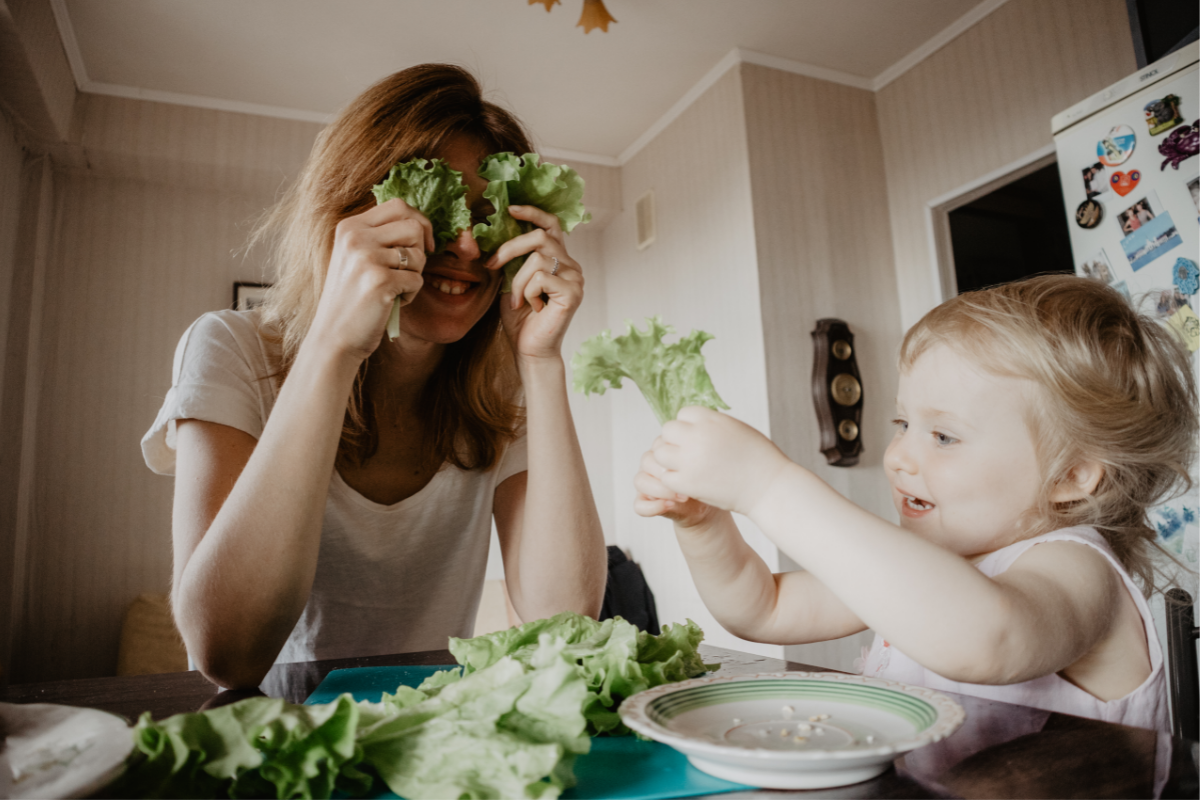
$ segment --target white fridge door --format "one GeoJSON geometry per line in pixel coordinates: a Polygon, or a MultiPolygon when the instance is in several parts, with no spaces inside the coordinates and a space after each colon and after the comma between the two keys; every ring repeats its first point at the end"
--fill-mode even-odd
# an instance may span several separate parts
{"type": "MultiPolygon", "coordinates": [[[[1200,320],[1196,315],[1200,272],[1200,157],[1195,155],[1200,116],[1200,70],[1195,43],[1054,117],[1056,149],[1077,273],[1109,283],[1127,295],[1135,307],[1169,327],[1190,350],[1193,373],[1200,379],[1200,320]]],[[[1193,465],[1194,489],[1149,511],[1160,545],[1192,571],[1184,570],[1161,554],[1156,564],[1200,603],[1197,575],[1200,542],[1200,483],[1193,465]]],[[[1164,652],[1166,647],[1165,620],[1160,595],[1151,600],[1164,652]]]]}

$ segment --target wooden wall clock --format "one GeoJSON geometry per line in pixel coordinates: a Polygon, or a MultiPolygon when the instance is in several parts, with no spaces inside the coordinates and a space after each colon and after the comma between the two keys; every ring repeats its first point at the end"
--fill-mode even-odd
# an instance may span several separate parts
{"type": "Polygon", "coordinates": [[[844,321],[832,318],[819,319],[812,334],[814,347],[813,396],[820,434],[820,449],[830,465],[845,467],[857,465],[862,449],[862,424],[863,392],[860,373],[857,366],[853,335],[844,321]]]}

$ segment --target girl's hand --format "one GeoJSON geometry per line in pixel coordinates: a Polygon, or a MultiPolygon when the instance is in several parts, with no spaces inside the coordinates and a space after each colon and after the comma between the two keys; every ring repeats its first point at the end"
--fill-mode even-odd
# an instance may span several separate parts
{"type": "MultiPolygon", "coordinates": [[[[641,460],[640,470],[634,479],[634,486],[637,492],[634,503],[634,511],[643,517],[663,516],[685,529],[707,522],[717,510],[704,503],[668,489],[661,480],[666,471],[658,462],[652,450],[644,454],[641,460]]],[[[661,437],[654,442],[656,447],[661,441],[661,437]]]]}
{"type": "Polygon", "coordinates": [[[512,293],[499,296],[502,323],[518,358],[560,357],[563,338],[571,320],[583,297],[584,280],[580,266],[567,253],[559,220],[555,215],[532,206],[510,206],[509,211],[514,218],[530,222],[539,227],[534,230],[516,237],[501,245],[485,264],[487,269],[499,269],[517,256],[529,255],[513,279],[512,293]]]}
{"type": "Polygon", "coordinates": [[[659,479],[666,489],[720,508],[749,516],[770,485],[790,462],[777,446],[753,428],[730,416],[697,405],[681,409],[676,420],[667,423],[652,450],[654,458],[665,470],[659,479]]]}
{"type": "Polygon", "coordinates": [[[399,297],[401,304],[409,304],[423,285],[422,271],[426,262],[426,252],[433,252],[435,245],[432,226],[426,217],[399,199],[393,199],[360,214],[343,219],[336,227],[332,253],[317,311],[310,332],[317,335],[313,339],[338,352],[361,360],[373,353],[380,343],[394,300],[399,297]]]}

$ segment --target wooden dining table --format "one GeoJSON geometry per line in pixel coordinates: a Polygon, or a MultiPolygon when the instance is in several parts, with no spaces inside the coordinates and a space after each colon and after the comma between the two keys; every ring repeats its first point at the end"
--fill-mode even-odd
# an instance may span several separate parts
{"type": "MultiPolygon", "coordinates": [[[[896,758],[891,769],[871,781],[833,789],[804,791],[750,790],[711,795],[729,800],[789,795],[842,798],[1195,798],[1200,795],[1197,767],[1198,743],[1159,732],[1107,723],[961,695],[951,695],[966,710],[966,722],[948,738],[896,758]]],[[[226,691],[212,684],[198,672],[82,679],[11,685],[0,691],[0,701],[10,703],[48,703],[95,708],[121,715],[132,722],[147,711],[154,719],[216,707],[248,697],[266,695],[301,704],[331,671],[346,668],[455,664],[448,650],[276,665],[258,689],[226,691]]],[[[702,644],[699,649],[706,663],[720,663],[719,674],[736,675],[789,671],[824,671],[817,667],[702,644]]]]}

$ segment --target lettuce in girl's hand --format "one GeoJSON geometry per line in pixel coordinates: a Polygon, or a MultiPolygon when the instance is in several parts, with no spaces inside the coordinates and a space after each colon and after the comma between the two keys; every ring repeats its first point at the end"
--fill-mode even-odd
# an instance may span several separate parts
{"type": "Polygon", "coordinates": [[[623,377],[633,380],[661,423],[674,419],[681,408],[690,405],[700,405],[716,410],[729,409],[715,390],[699,349],[713,336],[698,329],[672,345],[663,344],[663,336],[675,330],[656,316],[648,319],[648,329],[644,334],[627,321],[627,334],[613,338],[607,330],[585,341],[572,359],[573,388],[586,394],[604,394],[607,388],[621,388],[623,377]]]}
{"type": "MultiPolygon", "coordinates": [[[[465,198],[467,187],[462,181],[462,173],[452,169],[442,159],[416,159],[393,166],[385,180],[371,189],[379,205],[397,197],[427,217],[431,223],[437,252],[456,239],[461,231],[470,227],[471,217],[465,198]]],[[[399,318],[400,304],[398,298],[394,303],[387,325],[389,339],[394,340],[399,334],[399,318]]]]}
{"type": "MultiPolygon", "coordinates": [[[[505,242],[535,228],[531,223],[515,219],[508,211],[509,205],[531,205],[556,215],[565,234],[569,233],[579,224],[589,221],[591,217],[582,204],[584,180],[570,167],[540,162],[539,154],[529,153],[520,158],[509,152],[490,155],[479,168],[478,175],[490,181],[482,196],[492,202],[496,212],[487,217],[487,222],[475,224],[473,234],[481,252],[493,252],[505,242]]],[[[526,256],[520,256],[506,263],[502,292],[510,292],[513,278],[525,260],[526,256]]]]}

